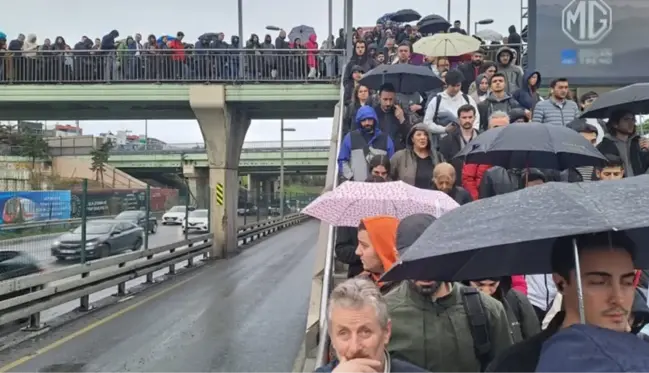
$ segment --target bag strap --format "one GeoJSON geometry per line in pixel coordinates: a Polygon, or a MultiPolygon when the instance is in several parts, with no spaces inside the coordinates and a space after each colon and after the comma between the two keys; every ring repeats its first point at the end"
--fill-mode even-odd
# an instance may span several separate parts
{"type": "Polygon", "coordinates": [[[434,110],[433,122],[437,124],[438,116],[439,109],[441,104],[441,94],[437,94],[435,98],[436,99],[435,112],[434,110]]]}
{"type": "Polygon", "coordinates": [[[476,357],[479,361],[481,366],[481,371],[485,371],[491,359],[491,342],[487,316],[478,290],[470,287],[463,287],[461,291],[463,300],[463,305],[468,318],[471,333],[473,340],[476,357]]]}

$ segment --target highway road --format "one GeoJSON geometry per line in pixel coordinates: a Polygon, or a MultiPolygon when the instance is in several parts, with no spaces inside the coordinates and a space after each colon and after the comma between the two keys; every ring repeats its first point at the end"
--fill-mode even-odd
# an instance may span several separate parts
{"type": "Polygon", "coordinates": [[[123,302],[98,310],[92,314],[45,334],[36,340],[26,342],[0,353],[0,371],[29,372],[119,371],[158,372],[260,371],[267,372],[285,372],[291,370],[304,330],[319,223],[310,221],[266,239],[228,260],[214,262],[186,273],[123,302]]]}
{"type": "MultiPolygon", "coordinates": [[[[50,251],[52,243],[56,240],[56,237],[49,237],[44,239],[12,244],[7,244],[0,241],[0,250],[16,250],[26,252],[35,257],[43,266],[45,270],[64,266],[75,263],[70,261],[58,261],[52,257],[50,251]]],[[[156,247],[182,240],[184,237],[180,225],[168,225],[166,226],[159,224],[157,233],[149,235],[149,247],[156,247]]],[[[246,217],[246,225],[257,221],[256,217],[246,217]]],[[[238,217],[238,222],[239,226],[244,226],[244,217],[238,217]]]]}

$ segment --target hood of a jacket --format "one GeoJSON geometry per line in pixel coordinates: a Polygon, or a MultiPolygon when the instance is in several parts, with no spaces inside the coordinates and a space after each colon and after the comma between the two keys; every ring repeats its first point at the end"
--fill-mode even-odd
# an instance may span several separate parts
{"type": "Polygon", "coordinates": [[[355,122],[356,124],[356,129],[361,129],[361,122],[366,119],[373,119],[374,121],[373,127],[375,131],[379,132],[378,125],[378,117],[375,110],[371,106],[365,105],[359,108],[356,114],[355,122]]]}
{"type": "Polygon", "coordinates": [[[629,372],[646,371],[649,364],[649,344],[631,333],[624,333],[589,325],[577,324],[561,330],[544,343],[536,372],[629,372]]]}
{"type": "Polygon", "coordinates": [[[505,46],[503,47],[502,47],[497,51],[495,61],[498,66],[503,65],[500,61],[500,55],[505,52],[509,52],[511,55],[510,61],[505,65],[504,64],[505,67],[510,66],[516,56],[516,52],[512,48],[505,46]]]}
{"type": "Polygon", "coordinates": [[[486,76],[483,72],[483,74],[478,74],[475,80],[476,90],[477,91],[479,95],[483,95],[487,93],[488,91],[489,90],[482,92],[484,91],[480,91],[480,87],[482,79],[487,77],[486,76]]]}
{"type": "Polygon", "coordinates": [[[240,38],[237,36],[231,36],[231,44],[233,48],[239,48],[239,46],[240,38]]]}
{"type": "Polygon", "coordinates": [[[457,116],[453,113],[448,110],[441,110],[438,112],[436,124],[443,126],[447,126],[447,125],[455,123],[457,124],[459,122],[457,116]]]}
{"type": "Polygon", "coordinates": [[[358,65],[353,65],[349,72],[349,77],[351,80],[354,73],[354,72],[358,72],[365,73],[364,68],[358,65]]]}
{"type": "Polygon", "coordinates": [[[317,39],[317,35],[315,34],[311,34],[308,39],[311,43],[316,43],[317,39]]]}
{"type": "Polygon", "coordinates": [[[509,94],[505,92],[504,96],[501,98],[496,97],[494,93],[492,92],[491,91],[485,100],[495,104],[507,101],[513,97],[509,94]]]}
{"type": "Polygon", "coordinates": [[[432,142],[433,142],[432,136],[426,125],[420,123],[416,125],[412,126],[408,133],[406,140],[406,147],[409,149],[413,149],[414,145],[412,138],[416,131],[422,131],[426,133],[428,137],[428,141],[427,146],[428,150],[431,151],[432,142]]]}
{"type": "Polygon", "coordinates": [[[525,82],[527,88],[527,86],[529,86],[528,80],[535,74],[537,75],[537,81],[534,87],[535,91],[536,90],[541,86],[541,79],[542,77],[540,72],[535,70],[533,70],[525,72],[523,81],[525,82]]]}
{"type": "Polygon", "coordinates": [[[406,249],[410,247],[423,233],[436,219],[433,215],[423,214],[414,214],[402,219],[399,223],[396,235],[396,248],[398,251],[399,255],[403,255],[406,249]]]}
{"type": "MultiPolygon", "coordinates": [[[[362,224],[364,225],[374,249],[382,263],[384,271],[386,271],[391,268],[393,264],[397,262],[398,253],[395,247],[397,232],[399,221],[397,218],[389,216],[373,216],[361,220],[362,224]]],[[[378,274],[377,281],[381,274],[378,274]]]]}

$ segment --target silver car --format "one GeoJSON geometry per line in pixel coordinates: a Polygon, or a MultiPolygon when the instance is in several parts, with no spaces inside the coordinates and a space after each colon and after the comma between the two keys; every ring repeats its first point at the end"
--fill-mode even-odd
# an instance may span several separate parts
{"type": "MultiPolygon", "coordinates": [[[[105,257],[128,250],[138,250],[142,247],[143,241],[143,229],[137,225],[127,221],[105,220],[93,220],[86,223],[86,233],[85,252],[86,258],[101,258],[105,257]]],[[[52,245],[51,252],[52,256],[58,260],[71,259],[79,259],[81,255],[82,234],[80,226],[73,230],[60,236],[52,245]]]]}

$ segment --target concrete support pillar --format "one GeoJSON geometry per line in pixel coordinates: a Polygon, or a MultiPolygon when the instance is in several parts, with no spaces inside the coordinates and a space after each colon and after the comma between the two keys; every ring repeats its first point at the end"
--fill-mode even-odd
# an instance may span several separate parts
{"type": "Polygon", "coordinates": [[[249,181],[248,187],[249,195],[251,200],[254,200],[255,205],[258,205],[259,201],[259,197],[261,194],[262,183],[262,179],[260,176],[253,174],[248,174],[248,183],[249,181]]]}
{"type": "Polygon", "coordinates": [[[197,119],[205,141],[209,167],[209,191],[212,195],[210,199],[211,203],[211,230],[215,236],[214,246],[211,253],[212,258],[223,258],[237,249],[237,207],[239,186],[238,179],[238,166],[242,147],[245,136],[250,124],[250,120],[243,112],[227,106],[225,100],[225,85],[193,85],[188,88],[190,105],[197,119]],[[223,199],[217,198],[217,186],[223,186],[223,199]]]}
{"type": "Polygon", "coordinates": [[[196,167],[192,164],[187,164],[183,166],[183,176],[186,177],[190,201],[190,204],[200,209],[207,209],[210,200],[209,187],[209,173],[207,168],[200,168],[196,167]]]}

